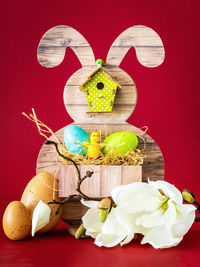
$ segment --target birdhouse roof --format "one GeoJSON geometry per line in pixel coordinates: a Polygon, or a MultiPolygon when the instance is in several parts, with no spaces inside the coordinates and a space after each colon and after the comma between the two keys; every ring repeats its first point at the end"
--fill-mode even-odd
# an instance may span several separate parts
{"type": "Polygon", "coordinates": [[[88,78],[84,83],[79,86],[80,90],[83,90],[86,83],[88,83],[92,77],[94,75],[100,70],[104,71],[115,84],[117,84],[118,88],[120,89],[121,87],[117,81],[102,67],[100,67],[94,71],[88,78]]]}

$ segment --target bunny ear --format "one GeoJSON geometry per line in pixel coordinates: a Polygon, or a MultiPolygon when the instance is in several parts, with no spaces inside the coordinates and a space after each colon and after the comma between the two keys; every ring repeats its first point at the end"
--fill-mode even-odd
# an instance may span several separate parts
{"type": "Polygon", "coordinates": [[[160,65],[164,60],[165,53],[164,49],[163,44],[158,34],[152,29],[145,26],[140,25],[140,26],[131,27],[126,30],[120,34],[118,38],[115,40],[110,49],[107,56],[107,63],[113,65],[119,66],[122,60],[130,48],[134,47],[136,51],[136,55],[138,60],[143,66],[150,67],[156,67],[160,65]]]}
{"type": "Polygon", "coordinates": [[[69,47],[74,51],[80,61],[82,65],[93,65],[95,62],[94,54],[88,42],[79,32],[72,28],[68,26],[57,26],[52,28],[45,33],[41,40],[39,44],[37,56],[38,56],[38,60],[41,65],[47,67],[54,67],[58,65],[63,61],[65,54],[66,48],[69,47]]]}

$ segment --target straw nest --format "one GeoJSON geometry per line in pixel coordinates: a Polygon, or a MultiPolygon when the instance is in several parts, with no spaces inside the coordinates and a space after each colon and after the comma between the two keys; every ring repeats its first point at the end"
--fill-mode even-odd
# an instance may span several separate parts
{"type": "MultiPolygon", "coordinates": [[[[105,155],[101,154],[97,159],[93,159],[93,160],[87,158],[87,156],[83,156],[79,154],[74,154],[69,152],[66,147],[62,144],[60,144],[59,147],[59,151],[65,156],[70,158],[75,161],[76,164],[81,165],[125,165],[123,166],[131,165],[133,166],[142,165],[144,159],[143,150],[138,149],[132,150],[128,152],[125,154],[115,153],[117,152],[110,154],[112,155],[105,155]]],[[[72,163],[68,161],[61,157],[59,157],[63,164],[68,165],[72,163]]]]}
{"type": "MultiPolygon", "coordinates": [[[[121,154],[117,151],[115,147],[110,147],[110,151],[111,151],[110,155],[105,155],[101,154],[97,159],[92,160],[87,158],[87,156],[83,156],[79,154],[74,154],[69,152],[63,143],[49,127],[37,118],[37,117],[33,108],[32,110],[33,114],[27,115],[27,114],[23,112],[22,114],[31,121],[36,124],[39,134],[44,137],[48,140],[49,138],[47,135],[48,133],[52,135],[57,143],[58,145],[59,152],[65,156],[72,159],[76,164],[81,165],[123,165],[125,166],[130,165],[134,166],[141,165],[143,164],[144,156],[143,154],[145,150],[146,144],[145,140],[142,135],[138,136],[139,142],[139,148],[134,150],[131,150],[125,154],[121,154]],[[140,149],[139,150],[140,146],[144,147],[140,149]]],[[[107,136],[107,132],[102,130],[101,132],[100,130],[100,139],[104,141],[107,136]]],[[[71,162],[58,155],[62,162],[66,165],[70,165],[72,163],[71,162]]],[[[145,133],[146,132],[148,128],[146,127],[145,133]]],[[[81,144],[76,144],[81,146],[83,145],[81,144]]]]}

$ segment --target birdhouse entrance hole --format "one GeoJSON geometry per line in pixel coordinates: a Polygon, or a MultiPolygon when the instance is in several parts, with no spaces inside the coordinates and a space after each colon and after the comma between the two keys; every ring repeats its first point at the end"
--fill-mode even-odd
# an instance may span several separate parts
{"type": "Polygon", "coordinates": [[[97,83],[96,87],[97,85],[97,89],[102,90],[104,88],[104,84],[102,82],[98,82],[100,83],[97,83]]]}

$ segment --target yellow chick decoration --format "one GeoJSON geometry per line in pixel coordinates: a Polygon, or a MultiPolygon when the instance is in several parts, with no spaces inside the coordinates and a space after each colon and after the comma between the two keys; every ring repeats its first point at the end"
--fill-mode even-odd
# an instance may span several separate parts
{"type": "Polygon", "coordinates": [[[98,132],[96,131],[98,130],[95,130],[91,133],[90,138],[90,143],[83,142],[83,143],[86,147],[87,149],[87,153],[88,159],[92,159],[90,160],[97,159],[101,154],[101,150],[100,150],[104,145],[105,144],[100,144],[100,137],[98,132]]]}

